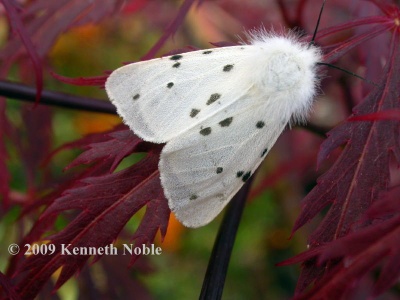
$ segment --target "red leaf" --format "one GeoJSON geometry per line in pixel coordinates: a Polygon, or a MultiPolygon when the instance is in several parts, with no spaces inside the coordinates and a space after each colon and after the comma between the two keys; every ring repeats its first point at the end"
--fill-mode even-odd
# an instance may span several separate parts
{"type": "Polygon", "coordinates": [[[50,151],[52,139],[52,112],[51,108],[44,106],[37,107],[33,111],[28,105],[24,105],[22,109],[22,117],[24,121],[24,125],[26,128],[26,141],[21,139],[20,134],[13,138],[19,140],[18,146],[24,165],[26,171],[28,188],[31,195],[35,195],[35,187],[38,183],[36,179],[38,178],[38,173],[42,172],[44,181],[48,181],[48,177],[47,170],[43,168],[40,168],[44,160],[50,151]]]}
{"type": "Polygon", "coordinates": [[[72,78],[66,77],[58,74],[52,71],[50,71],[50,73],[53,77],[62,82],[73,85],[82,86],[104,86],[107,76],[86,77],[72,78]]]}
{"type": "MultiPolygon", "coordinates": [[[[17,12],[15,6],[8,0],[1,0],[5,6],[13,28],[20,36],[34,64],[36,75],[38,94],[39,97],[42,89],[42,69],[41,60],[49,51],[59,36],[68,29],[75,26],[79,26],[90,23],[95,23],[118,10],[119,10],[124,2],[123,0],[114,0],[106,1],[100,5],[90,1],[70,0],[50,1],[44,0],[28,1],[21,13],[17,12]]],[[[7,71],[14,62],[23,57],[24,53],[19,39],[11,36],[11,39],[0,52],[0,58],[3,64],[2,67],[3,72],[7,71]]]]}
{"type": "MultiPolygon", "coordinates": [[[[399,158],[399,123],[395,121],[385,120],[384,121],[352,122],[345,122],[328,133],[328,137],[322,144],[318,159],[318,165],[337,147],[345,145],[341,155],[329,171],[319,178],[317,186],[307,195],[302,204],[302,211],[295,224],[294,231],[308,222],[326,206],[331,205],[323,221],[309,239],[309,243],[312,248],[340,238],[348,234],[351,228],[360,218],[369,206],[377,199],[378,193],[388,187],[390,177],[389,168],[391,152],[399,158]]],[[[354,117],[387,111],[400,108],[399,98],[400,72],[400,56],[399,37],[396,31],[392,37],[388,62],[382,75],[379,87],[374,89],[363,102],[353,109],[354,117]]],[[[308,262],[305,266],[299,281],[297,289],[301,293],[312,281],[317,280],[317,287],[322,274],[334,268],[339,262],[331,262],[328,266],[320,267],[314,262],[308,262]]],[[[363,272],[371,266],[365,266],[353,272],[363,272]]],[[[325,285],[324,289],[334,288],[325,285]]]]}
{"type": "Polygon", "coordinates": [[[2,202],[3,207],[7,209],[9,205],[9,188],[10,174],[9,174],[6,162],[8,156],[4,141],[6,126],[7,119],[5,110],[6,106],[6,102],[2,101],[0,104],[0,194],[2,202]]]}
{"type": "Polygon", "coordinates": [[[379,7],[381,11],[385,13],[387,15],[391,15],[393,11],[393,5],[389,4],[390,1],[386,0],[379,0],[381,1],[375,0],[367,0],[372,3],[373,3],[378,7],[379,7]]]}
{"type": "MultiPolygon", "coordinates": [[[[132,239],[135,240],[135,245],[144,245],[149,246],[154,240],[159,229],[163,240],[166,233],[170,212],[166,199],[162,196],[148,204],[147,207],[146,212],[141,222],[132,239]]],[[[139,255],[133,255],[132,260],[131,258],[130,267],[137,259],[139,255]]]]}
{"type": "Polygon", "coordinates": [[[8,299],[17,300],[21,299],[17,292],[15,290],[8,277],[6,277],[1,271],[0,273],[0,286],[2,287],[2,291],[0,291],[1,294],[5,293],[5,295],[8,299]]]}
{"type": "MultiPolygon", "coordinates": [[[[85,147],[87,150],[75,159],[71,164],[65,168],[68,169],[78,165],[91,163],[105,161],[111,158],[113,161],[110,171],[114,170],[123,158],[133,153],[138,146],[146,144],[139,138],[132,134],[130,130],[125,127],[124,130],[120,130],[103,135],[109,139],[103,140],[99,139],[100,134],[96,135],[97,140],[93,143],[88,143],[85,147]]],[[[84,139],[83,143],[88,142],[88,140],[84,139]]]]}
{"type": "MultiPolygon", "coordinates": [[[[40,57],[37,52],[34,45],[31,40],[28,33],[25,28],[23,24],[20,16],[17,11],[16,4],[13,0],[1,0],[6,10],[8,18],[13,30],[18,34],[24,45],[30,57],[33,64],[36,77],[36,87],[37,91],[36,98],[36,103],[38,103],[40,99],[43,87],[43,81],[42,66],[40,57]]],[[[4,56],[11,62],[13,60],[8,57],[4,56]]]]}
{"type": "Polygon", "coordinates": [[[389,191],[382,193],[380,201],[375,203],[368,211],[366,215],[367,219],[380,218],[394,213],[400,212],[400,203],[397,199],[400,191],[400,186],[394,186],[396,187],[392,187],[389,191]]]}
{"type": "MultiPolygon", "coordinates": [[[[94,165],[88,168],[92,172],[76,178],[66,186],[60,197],[54,194],[51,204],[36,223],[30,234],[26,236],[25,241],[31,241],[52,224],[54,217],[63,212],[72,210],[77,212],[76,218],[72,219],[68,226],[56,234],[45,238],[49,243],[57,245],[57,251],[52,255],[39,255],[30,257],[13,272],[15,276],[24,276],[18,283],[18,288],[24,298],[33,298],[56,270],[62,267],[62,271],[56,283],[56,290],[76,272],[80,270],[90,256],[75,256],[61,255],[61,244],[67,245],[71,244],[70,248],[77,247],[104,247],[112,243],[117,237],[129,219],[144,206],[147,206],[146,213],[134,236],[135,245],[148,244],[153,241],[158,230],[165,236],[169,215],[169,209],[159,180],[158,163],[161,146],[148,144],[141,141],[128,130],[119,130],[108,134],[106,140],[100,133],[97,136],[99,142],[90,144],[87,150],[74,161],[72,165],[83,164],[94,165]],[[110,173],[121,159],[132,152],[148,151],[147,157],[131,167],[115,173],[110,173]]],[[[91,137],[92,141],[97,137],[91,137]]]]}
{"type": "Polygon", "coordinates": [[[396,283],[400,275],[400,205],[398,199],[399,186],[389,192],[383,193],[381,199],[375,202],[363,217],[367,225],[361,229],[355,228],[350,234],[319,247],[311,249],[297,256],[280,263],[280,265],[286,265],[303,261],[313,262],[319,265],[331,263],[333,258],[337,262],[336,266],[329,269],[325,275],[317,281],[316,285],[310,291],[303,294],[299,294],[294,299],[314,299],[351,298],[345,295],[350,294],[357,283],[367,276],[369,271],[381,266],[378,279],[369,293],[366,297],[370,294],[375,297],[380,295],[396,283]],[[318,257],[318,261],[314,258],[318,257]]]}
{"type": "MultiPolygon", "coordinates": [[[[72,27],[80,26],[86,24],[95,23],[119,10],[123,3],[123,0],[113,0],[104,2],[101,6],[96,4],[97,3],[75,0],[63,0],[50,2],[45,0],[40,0],[32,2],[25,7],[24,14],[25,27],[29,34],[35,42],[39,55],[43,55],[47,53],[61,33],[72,27]]],[[[12,42],[8,44],[14,46],[5,48],[12,53],[16,52],[15,46],[12,42]]]]}
{"type": "Polygon", "coordinates": [[[395,120],[400,121],[400,110],[384,110],[386,111],[382,111],[374,113],[363,115],[354,116],[349,118],[348,121],[369,121],[388,120],[395,120]]]}
{"type": "Polygon", "coordinates": [[[153,58],[154,58],[155,54],[159,51],[166,41],[175,33],[182,23],[185,17],[189,10],[196,1],[200,1],[201,2],[200,0],[185,0],[182,5],[176,17],[165,30],[164,33],[153,47],[148,51],[146,55],[141,58],[141,60],[147,60],[153,58]]]}
{"type": "Polygon", "coordinates": [[[378,26],[362,34],[351,38],[345,42],[342,42],[336,47],[331,51],[328,54],[324,55],[324,62],[328,62],[326,63],[332,62],[336,60],[352,49],[361,44],[387,31],[388,30],[387,26],[378,26]]]}
{"type": "Polygon", "coordinates": [[[147,288],[141,281],[141,275],[149,273],[153,271],[148,265],[147,261],[143,260],[139,261],[135,266],[135,270],[131,270],[126,267],[129,263],[129,257],[127,256],[104,256],[99,263],[104,271],[106,283],[103,288],[99,291],[94,290],[93,287],[96,283],[97,275],[97,270],[89,268],[84,268],[79,278],[80,290],[86,291],[90,290],[90,295],[82,295],[84,299],[92,298],[93,299],[122,299],[126,298],[126,295],[135,295],[135,298],[143,300],[149,300],[154,299],[151,295],[147,288]],[[82,280],[82,276],[89,279],[85,282],[85,286],[81,286],[82,280]],[[97,292],[98,295],[92,295],[97,292]]]}
{"type": "Polygon", "coordinates": [[[134,13],[138,11],[144,7],[145,7],[149,0],[131,0],[130,2],[126,4],[123,8],[123,12],[126,13],[134,13]]]}
{"type": "MultiPolygon", "coordinates": [[[[91,167],[84,170],[76,174],[64,183],[59,185],[53,192],[25,207],[21,215],[23,216],[43,206],[50,206],[58,199],[62,197],[64,192],[75,187],[79,182],[85,178],[101,176],[109,172],[112,161],[101,164],[95,164],[91,167]]],[[[32,244],[40,239],[43,234],[53,229],[54,222],[58,216],[56,213],[45,217],[42,216],[33,226],[30,231],[19,244],[21,245],[32,244]]],[[[23,251],[22,251],[11,258],[7,271],[8,276],[17,272],[16,270],[24,257],[23,255],[23,251]]],[[[98,138],[101,139],[100,134],[98,134],[98,138]]],[[[90,139],[95,139],[91,135],[90,139]]]]}

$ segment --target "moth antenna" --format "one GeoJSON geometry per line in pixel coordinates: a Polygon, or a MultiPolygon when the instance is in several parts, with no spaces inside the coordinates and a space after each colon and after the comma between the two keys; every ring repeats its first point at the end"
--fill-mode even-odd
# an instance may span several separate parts
{"type": "Polygon", "coordinates": [[[324,65],[329,67],[335,69],[342,71],[347,74],[351,75],[360,79],[368,83],[377,87],[378,85],[375,83],[357,74],[350,71],[334,65],[329,63],[319,62],[315,63],[318,65],[324,65]]]}
{"type": "Polygon", "coordinates": [[[316,36],[319,26],[322,14],[326,0],[324,0],[320,11],[319,14],[316,26],[313,34],[312,39],[309,44],[308,48],[310,48],[310,46],[315,44],[315,40],[316,36]]]}
{"type": "MultiPolygon", "coordinates": [[[[375,86],[379,86],[377,84],[357,74],[332,64],[322,62],[318,62],[315,64],[319,65],[323,65],[342,71],[347,74],[354,76],[366,82],[375,86]]],[[[315,40],[316,36],[319,26],[322,14],[326,0],[324,0],[321,7],[318,18],[316,26],[313,34],[312,39],[309,44],[308,48],[310,48],[310,46],[315,44],[315,40]]]]}

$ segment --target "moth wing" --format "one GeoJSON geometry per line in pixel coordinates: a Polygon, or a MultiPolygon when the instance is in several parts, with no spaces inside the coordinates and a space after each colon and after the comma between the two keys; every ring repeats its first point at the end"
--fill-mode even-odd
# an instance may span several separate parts
{"type": "Polygon", "coordinates": [[[159,166],[161,181],[171,209],[179,220],[187,227],[201,227],[214,219],[257,168],[284,128],[288,120],[281,117],[268,100],[262,97],[251,97],[245,94],[223,111],[168,142],[162,151],[159,166]]]}
{"type": "Polygon", "coordinates": [[[251,47],[245,45],[197,51],[130,64],[115,70],[108,78],[105,86],[109,97],[117,109],[118,114],[123,117],[124,122],[140,137],[145,140],[158,143],[166,142],[201,123],[212,115],[221,111],[238,97],[238,91],[245,94],[251,85],[251,78],[244,78],[239,74],[252,74],[255,70],[249,70],[249,65],[245,63],[254,52],[251,47]]]}

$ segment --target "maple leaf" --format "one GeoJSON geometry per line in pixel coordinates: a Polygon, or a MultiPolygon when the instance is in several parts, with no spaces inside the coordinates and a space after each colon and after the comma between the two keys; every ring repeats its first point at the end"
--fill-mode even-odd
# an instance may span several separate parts
{"type": "MultiPolygon", "coordinates": [[[[113,242],[131,217],[143,207],[147,207],[145,215],[133,238],[136,244],[142,244],[147,245],[153,241],[157,232],[161,230],[161,236],[165,235],[170,212],[159,181],[158,165],[160,146],[145,143],[138,138],[129,130],[125,128],[116,130],[105,135],[99,134],[90,136],[91,143],[87,148],[69,167],[84,164],[90,164],[89,171],[85,172],[84,176],[79,176],[62,191],[58,190],[54,197],[52,202],[36,223],[30,234],[25,237],[25,241],[32,242],[54,223],[54,216],[66,211],[77,211],[76,217],[61,231],[47,238],[48,243],[56,245],[56,251],[51,255],[36,255],[28,257],[19,267],[14,270],[14,276],[22,277],[16,286],[22,298],[33,298],[56,270],[62,267],[62,271],[55,285],[56,290],[76,272],[81,269],[90,256],[86,255],[69,256],[62,254],[61,244],[71,244],[70,248],[79,247],[103,247],[113,242]],[[129,154],[147,151],[147,156],[136,164],[123,170],[112,173],[120,161],[129,154]]],[[[85,144],[84,140],[78,144],[85,144]]],[[[134,254],[132,261],[136,259],[134,254]]]]}
{"type": "MultiPolygon", "coordinates": [[[[82,147],[86,149],[67,169],[80,165],[89,165],[86,169],[77,172],[52,192],[24,208],[23,216],[43,206],[48,207],[21,242],[31,244],[45,238],[46,242],[56,245],[56,251],[51,256],[38,255],[24,259],[22,252],[11,259],[6,274],[15,278],[15,288],[23,299],[34,298],[37,294],[49,281],[51,275],[58,269],[63,268],[54,287],[56,290],[75,273],[81,269],[90,256],[76,256],[72,258],[61,255],[61,244],[71,244],[71,247],[101,247],[112,243],[118,236],[127,222],[136,212],[145,207],[146,211],[132,239],[136,245],[148,245],[154,241],[156,235],[160,230],[162,239],[166,232],[170,212],[159,181],[158,165],[159,155],[162,146],[145,143],[138,138],[129,130],[122,126],[111,132],[92,135],[75,142],[65,145],[55,152],[69,148],[82,147]],[[73,211],[75,215],[67,227],[54,235],[43,237],[46,232],[53,231],[56,218],[67,211],[73,211]],[[121,171],[114,172],[122,159],[136,152],[146,152],[147,156],[132,166],[121,171]]],[[[41,42],[36,49],[40,54],[45,54],[61,32],[71,27],[99,20],[106,15],[118,9],[123,1],[110,1],[99,9],[91,3],[76,1],[63,1],[44,6],[44,1],[38,0],[28,10],[28,14],[35,15],[39,9],[41,14],[34,18],[26,18],[24,31],[36,43],[46,37],[45,43],[41,42]],[[57,26],[48,26],[54,16],[61,19],[57,26]],[[53,14],[56,9],[58,14],[53,14]],[[83,10],[85,15],[80,15],[83,10]]],[[[201,1],[188,0],[184,3],[176,18],[166,30],[164,38],[157,43],[154,49],[161,46],[169,36],[175,32],[193,3],[201,1]]],[[[9,65],[2,65],[5,69],[21,54],[19,41],[11,40],[1,51],[0,56],[8,58],[9,65]]],[[[38,166],[38,161],[47,155],[48,151],[37,151],[41,147],[36,147],[34,153],[41,154],[40,159],[35,155],[27,155],[25,161],[29,171],[38,166]]],[[[99,78],[70,80],[69,83],[84,85],[104,85],[105,76],[99,78]]],[[[10,124],[6,124],[11,130],[15,144],[20,144],[17,132],[10,124]]],[[[43,118],[29,127],[31,133],[39,131],[37,127],[47,118],[43,118]]],[[[135,253],[131,258],[131,265],[138,257],[135,253]]],[[[54,75],[60,80],[69,81],[65,77],[54,75]]],[[[46,147],[48,140],[44,140],[39,146],[46,147]]],[[[8,173],[2,173],[5,180],[8,173]]],[[[43,128],[52,128],[49,124],[43,128]]],[[[49,95],[54,101],[54,95],[49,95]]],[[[48,136],[42,135],[44,139],[48,136]]]]}
{"type": "MultiPolygon", "coordinates": [[[[37,92],[36,97],[36,103],[38,103],[40,99],[43,86],[43,80],[42,67],[41,60],[38,53],[35,48],[33,43],[28,34],[23,23],[20,15],[18,11],[16,2],[12,0],[1,0],[7,12],[7,15],[9,19],[9,23],[12,25],[13,31],[17,33],[21,40],[24,46],[28,52],[31,60],[33,64],[36,77],[36,88],[37,92]]],[[[6,51],[0,54],[0,58],[3,62],[7,58],[9,66],[15,60],[10,58],[10,57],[6,51]]],[[[4,71],[4,64],[3,69],[4,71]]]]}
{"type": "MultiPolygon", "coordinates": [[[[24,69],[29,67],[28,61],[32,62],[36,79],[36,93],[35,100],[37,103],[42,95],[43,81],[43,60],[59,36],[68,29],[85,24],[97,22],[120,9],[124,1],[120,0],[107,1],[102,5],[96,5],[91,2],[76,0],[47,1],[43,0],[29,1],[23,6],[13,0],[1,0],[13,34],[9,35],[8,41],[0,51],[0,74],[3,79],[15,63],[25,70],[20,73],[23,80],[31,83],[32,75],[24,69]]],[[[23,155],[26,170],[30,174],[28,179],[30,188],[27,199],[31,201],[34,194],[31,174],[38,168],[30,168],[39,163],[37,159],[47,154],[41,146],[49,145],[51,136],[48,131],[52,129],[50,124],[43,126],[46,119],[49,123],[50,113],[42,114],[30,111],[32,115],[29,119],[26,112],[22,117],[24,128],[33,128],[29,120],[35,118],[42,123],[42,130],[43,134],[41,142],[30,140],[26,141],[19,133],[20,129],[7,119],[4,103],[2,102],[0,111],[0,194],[4,200],[3,205],[8,208],[13,201],[9,196],[9,186],[10,176],[7,169],[6,161],[8,157],[4,143],[8,136],[23,155]],[[27,144],[31,147],[28,152],[28,147],[23,148],[27,144]],[[47,137],[46,141],[42,140],[47,137]]],[[[32,134],[27,138],[35,138],[32,134]]]]}
{"type": "Polygon", "coordinates": [[[369,225],[358,227],[347,235],[322,246],[311,249],[280,264],[285,265],[311,259],[319,265],[337,260],[335,266],[318,280],[315,285],[310,291],[297,295],[296,299],[353,299],[358,286],[370,271],[380,268],[379,276],[375,283],[371,284],[372,288],[368,291],[371,296],[376,297],[383,293],[397,282],[400,275],[400,204],[397,200],[400,187],[398,186],[378,195],[379,200],[374,203],[361,218],[362,222],[369,225]]]}
{"type": "MultiPolygon", "coordinates": [[[[309,221],[326,207],[330,206],[323,220],[309,239],[309,245],[312,249],[346,236],[354,225],[371,205],[376,201],[380,192],[388,188],[390,180],[390,161],[392,153],[400,163],[399,126],[398,121],[377,119],[369,121],[353,122],[346,121],[328,133],[328,138],[322,143],[318,159],[319,164],[328,157],[331,151],[340,146],[344,146],[342,153],[330,170],[318,179],[317,185],[302,202],[302,211],[296,222],[293,230],[295,231],[309,221]]],[[[373,89],[363,102],[356,106],[350,119],[354,119],[358,116],[373,114],[400,108],[399,100],[400,96],[399,89],[400,80],[398,75],[400,71],[400,39],[397,27],[392,19],[393,15],[399,15],[398,9],[391,6],[390,13],[387,17],[386,26],[387,30],[392,32],[389,55],[386,66],[377,87],[373,89]]],[[[304,256],[303,270],[298,282],[297,293],[304,291],[312,282],[316,282],[316,289],[322,285],[325,291],[333,291],[333,287],[322,283],[327,276],[332,276],[329,270],[336,270],[336,266],[341,263],[341,260],[332,261],[322,266],[318,265],[315,259],[306,260],[304,256]]],[[[335,245],[334,241],[328,248],[334,249],[335,245]]],[[[349,277],[346,284],[351,285],[349,277]]]]}

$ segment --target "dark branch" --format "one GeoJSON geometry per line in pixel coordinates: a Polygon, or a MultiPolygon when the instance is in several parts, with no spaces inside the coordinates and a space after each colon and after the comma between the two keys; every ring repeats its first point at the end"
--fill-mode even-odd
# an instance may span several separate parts
{"type": "MultiPolygon", "coordinates": [[[[116,108],[109,102],[97,99],[75,96],[63,93],[48,91],[44,90],[39,104],[57,106],[72,109],[89,111],[103,113],[116,114],[116,108]]],[[[6,97],[29,102],[35,102],[36,92],[35,88],[18,83],[7,81],[0,81],[0,96],[6,97]]],[[[299,126],[326,138],[326,134],[331,128],[321,128],[310,123],[308,124],[299,126]]]]}
{"type": "Polygon", "coordinates": [[[204,279],[201,293],[199,299],[221,299],[223,290],[228,267],[233,247],[241,217],[254,175],[253,175],[232,199],[228,206],[217,235],[204,279]]]}
{"type": "MultiPolygon", "coordinates": [[[[40,104],[51,105],[73,109],[82,110],[112,114],[116,114],[116,109],[110,102],[86,97],[79,97],[63,93],[43,90],[40,100],[40,104]]],[[[36,92],[35,88],[18,83],[7,81],[0,81],[0,96],[31,102],[35,102],[36,92]]]]}

